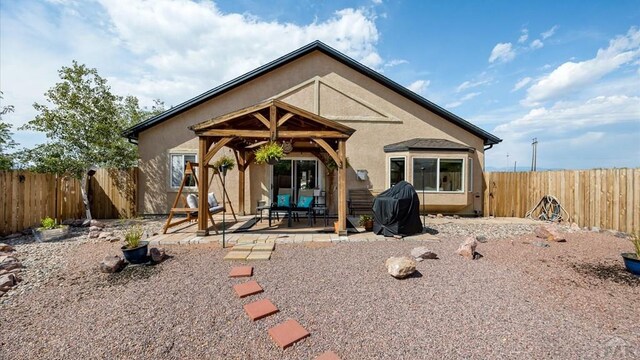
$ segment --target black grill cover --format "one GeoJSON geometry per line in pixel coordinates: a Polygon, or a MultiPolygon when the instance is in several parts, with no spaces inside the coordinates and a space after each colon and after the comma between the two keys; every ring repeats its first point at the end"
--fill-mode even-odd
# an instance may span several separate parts
{"type": "Polygon", "coordinates": [[[413,186],[406,181],[402,181],[383,192],[376,197],[373,204],[374,224],[373,231],[377,235],[392,236],[396,235],[405,236],[423,232],[423,226],[420,217],[420,204],[418,196],[413,186]]]}

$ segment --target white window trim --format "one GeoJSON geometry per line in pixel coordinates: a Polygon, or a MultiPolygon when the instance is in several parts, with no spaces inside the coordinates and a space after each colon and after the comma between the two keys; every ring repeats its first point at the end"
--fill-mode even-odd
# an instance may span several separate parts
{"type": "Polygon", "coordinates": [[[389,156],[387,159],[386,180],[386,187],[387,189],[391,187],[390,180],[391,163],[391,159],[397,159],[401,158],[404,159],[404,164],[405,162],[404,169],[404,178],[406,182],[408,178],[407,175],[407,168],[408,170],[407,161],[407,157],[403,155],[401,156],[389,156]]]}
{"type": "Polygon", "coordinates": [[[469,157],[468,159],[467,157],[468,167],[468,188],[469,188],[468,192],[473,192],[473,184],[474,180],[473,173],[473,161],[471,157],[469,157]]]}
{"type": "Polygon", "coordinates": [[[416,190],[416,192],[424,193],[441,194],[461,194],[466,192],[467,171],[465,169],[467,160],[464,158],[448,158],[432,157],[412,156],[412,180],[414,184],[415,182],[413,176],[415,173],[414,165],[415,166],[414,159],[433,159],[437,160],[436,163],[437,174],[436,179],[436,190],[416,190]],[[440,186],[440,159],[447,160],[462,160],[462,177],[461,181],[462,189],[459,191],[443,191],[439,190],[440,186]]]}
{"type": "MultiPolygon", "coordinates": [[[[185,151],[173,151],[169,152],[168,161],[168,168],[169,166],[168,175],[169,173],[168,180],[168,186],[171,191],[178,191],[181,186],[173,186],[172,182],[173,174],[173,168],[172,157],[178,155],[183,155],[183,164],[184,162],[184,155],[194,155],[196,164],[198,161],[198,155],[197,151],[183,150],[185,151]]],[[[197,186],[185,186],[183,190],[193,191],[198,189],[197,186]]]]}

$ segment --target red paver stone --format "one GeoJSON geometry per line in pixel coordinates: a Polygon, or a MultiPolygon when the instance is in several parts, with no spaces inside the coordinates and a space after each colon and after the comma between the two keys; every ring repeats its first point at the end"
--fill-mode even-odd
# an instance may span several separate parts
{"type": "Polygon", "coordinates": [[[234,267],[232,268],[230,274],[229,272],[229,277],[233,278],[238,277],[252,277],[253,267],[249,266],[237,266],[239,267],[234,267]]]}
{"type": "Polygon", "coordinates": [[[269,334],[279,347],[284,349],[290,346],[296,342],[310,336],[310,333],[305,329],[295,320],[290,319],[268,330],[269,334]]]}
{"type": "Polygon", "coordinates": [[[271,301],[267,299],[263,299],[243,306],[246,312],[253,321],[255,321],[268,316],[275,313],[279,311],[275,305],[271,301]]]}
{"type": "Polygon", "coordinates": [[[263,292],[263,290],[259,284],[254,280],[248,282],[236,285],[233,286],[234,289],[237,295],[241,298],[259,293],[263,292]]]}
{"type": "Polygon", "coordinates": [[[329,351],[322,353],[322,354],[315,358],[315,360],[340,360],[340,358],[335,353],[331,351],[329,351]]]}

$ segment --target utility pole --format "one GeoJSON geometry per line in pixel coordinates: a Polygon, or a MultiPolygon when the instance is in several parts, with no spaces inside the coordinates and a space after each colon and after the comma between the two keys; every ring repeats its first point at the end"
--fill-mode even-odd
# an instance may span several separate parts
{"type": "Polygon", "coordinates": [[[514,172],[517,172],[517,169],[516,171],[517,167],[517,161],[514,161],[514,172]]]}
{"type": "Polygon", "coordinates": [[[506,165],[507,163],[506,169],[508,169],[504,171],[508,171],[509,166],[510,167],[509,159],[509,155],[507,152],[506,157],[506,165]]]}
{"type": "Polygon", "coordinates": [[[537,145],[538,143],[537,138],[533,138],[532,141],[532,156],[531,171],[536,171],[537,165],[537,145]]]}

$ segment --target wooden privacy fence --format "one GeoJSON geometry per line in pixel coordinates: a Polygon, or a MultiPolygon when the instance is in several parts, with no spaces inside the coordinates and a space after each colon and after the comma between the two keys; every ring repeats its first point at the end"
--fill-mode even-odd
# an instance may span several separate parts
{"type": "Polygon", "coordinates": [[[527,172],[505,172],[485,173],[484,214],[500,217],[524,217],[528,211],[536,205],[544,195],[554,195],[569,214],[571,222],[575,222],[582,227],[590,227],[594,226],[604,229],[610,229],[626,232],[640,231],[640,168],[634,169],[608,169],[561,171],[527,172]]]}
{"type": "MultiPolygon", "coordinates": [[[[0,172],[0,235],[6,235],[39,225],[42,218],[47,217],[56,218],[60,221],[71,218],[83,218],[85,214],[82,198],[80,181],[70,177],[60,176],[53,174],[46,174],[18,171],[0,172]]],[[[99,169],[89,183],[89,194],[93,217],[103,219],[108,218],[131,217],[135,216],[136,200],[137,168],[122,171],[105,169],[99,169]]]]}

